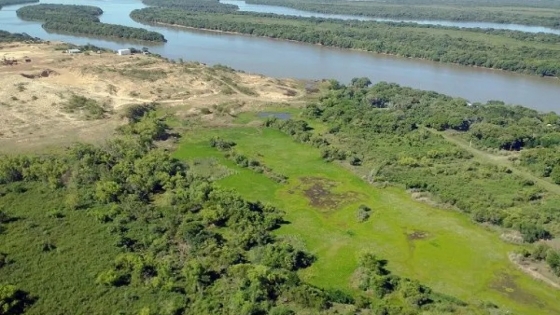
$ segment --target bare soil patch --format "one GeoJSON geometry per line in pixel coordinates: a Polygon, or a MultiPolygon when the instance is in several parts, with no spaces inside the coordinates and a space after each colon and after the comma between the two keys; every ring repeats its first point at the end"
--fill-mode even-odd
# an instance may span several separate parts
{"type": "Polygon", "coordinates": [[[420,240],[425,239],[430,236],[429,235],[428,232],[424,231],[415,230],[407,234],[407,239],[410,241],[420,240]]]}
{"type": "Polygon", "coordinates": [[[223,104],[241,104],[227,109],[232,114],[260,109],[271,103],[290,104],[305,94],[299,81],[273,79],[262,76],[237,72],[229,68],[221,66],[211,67],[198,63],[176,63],[148,55],[119,56],[109,52],[86,52],[78,54],[67,54],[62,52],[60,43],[14,43],[0,47],[0,59],[17,60],[22,62],[9,65],[0,64],[0,148],[0,152],[35,150],[46,145],[64,145],[76,141],[98,141],[110,136],[116,127],[124,122],[118,114],[122,109],[132,104],[156,102],[163,106],[176,108],[175,113],[197,113],[202,116],[208,113],[210,118],[220,116],[223,104]],[[97,120],[89,120],[78,112],[69,112],[63,108],[72,95],[82,96],[110,106],[107,110],[111,114],[97,120]]]}
{"type": "Polygon", "coordinates": [[[515,277],[509,274],[501,273],[497,274],[494,280],[489,287],[507,296],[511,299],[521,302],[525,304],[535,305],[539,307],[544,307],[546,306],[538,297],[523,290],[519,288],[515,282],[515,277]]]}
{"type": "Polygon", "coordinates": [[[555,288],[560,290],[560,278],[554,275],[546,264],[545,262],[538,262],[525,259],[519,255],[513,254],[513,253],[509,255],[510,261],[515,264],[518,268],[529,275],[535,279],[542,281],[555,288]]]}
{"type": "Polygon", "coordinates": [[[305,177],[300,179],[302,186],[302,191],[309,201],[311,206],[323,210],[335,210],[346,204],[357,201],[360,195],[359,193],[351,191],[343,192],[334,192],[333,190],[338,186],[337,183],[323,178],[315,177],[305,177]]]}

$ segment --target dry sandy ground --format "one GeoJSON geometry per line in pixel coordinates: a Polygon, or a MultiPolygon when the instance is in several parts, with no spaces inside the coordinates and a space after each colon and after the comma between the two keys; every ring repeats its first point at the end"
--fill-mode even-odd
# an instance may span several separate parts
{"type": "Polygon", "coordinates": [[[99,141],[110,136],[118,125],[123,123],[118,112],[128,105],[156,101],[164,106],[176,108],[179,114],[190,115],[194,113],[203,113],[211,117],[210,112],[225,111],[229,114],[265,106],[272,103],[292,103],[303,95],[300,83],[293,80],[281,80],[236,72],[223,67],[210,67],[194,63],[177,64],[146,55],[120,56],[110,53],[90,52],[72,55],[63,53],[61,43],[39,44],[12,43],[0,46],[0,152],[27,151],[51,145],[66,144],[75,141],[99,141]],[[69,113],[63,106],[72,95],[85,96],[105,105],[113,111],[105,119],[87,120],[82,113],[69,113]],[[19,61],[17,65],[4,65],[3,58],[10,60],[15,58],[19,61]],[[29,58],[31,62],[25,62],[25,57],[29,58]]]}

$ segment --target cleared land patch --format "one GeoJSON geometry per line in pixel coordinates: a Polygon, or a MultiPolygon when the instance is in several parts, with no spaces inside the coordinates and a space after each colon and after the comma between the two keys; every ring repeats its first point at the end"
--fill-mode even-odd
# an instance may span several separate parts
{"type": "Polygon", "coordinates": [[[352,203],[358,200],[359,194],[355,192],[351,191],[337,193],[333,190],[337,187],[337,183],[324,178],[312,177],[304,177],[300,178],[303,188],[301,188],[306,198],[308,198],[311,206],[312,206],[323,211],[333,211],[348,203],[352,203]]]}
{"type": "Polygon", "coordinates": [[[29,151],[79,141],[94,142],[103,141],[111,135],[116,127],[124,123],[118,113],[130,105],[156,102],[169,109],[180,118],[203,112],[206,120],[218,120],[226,103],[238,105],[225,109],[228,115],[236,115],[245,111],[263,107],[270,103],[280,103],[295,100],[303,95],[298,81],[273,79],[262,76],[236,72],[230,68],[222,66],[210,67],[200,63],[172,62],[150,55],[118,56],[110,52],[85,51],[77,54],[63,53],[70,46],[60,43],[11,43],[0,46],[0,58],[19,61],[10,65],[0,65],[0,124],[0,152],[29,151]],[[83,97],[90,101],[76,103],[74,97],[83,97]],[[226,81],[236,83],[232,88],[226,81]],[[286,88],[296,93],[286,93],[286,88]],[[223,90],[227,88],[231,91],[226,94],[223,90]]]}

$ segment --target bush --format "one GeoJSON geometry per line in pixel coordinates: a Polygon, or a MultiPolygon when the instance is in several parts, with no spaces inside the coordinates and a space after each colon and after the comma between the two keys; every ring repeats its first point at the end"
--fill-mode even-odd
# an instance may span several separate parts
{"type": "Polygon", "coordinates": [[[33,299],[25,292],[16,288],[15,286],[11,285],[4,284],[0,284],[0,314],[11,315],[22,314],[26,311],[24,310],[33,303],[33,299]]]}
{"type": "Polygon", "coordinates": [[[371,209],[368,207],[364,205],[361,205],[358,209],[357,214],[357,218],[358,222],[364,222],[368,220],[370,216],[371,209]]]}
{"type": "Polygon", "coordinates": [[[541,226],[540,226],[530,223],[523,222],[519,227],[519,231],[521,232],[523,239],[526,242],[531,243],[535,242],[539,240],[548,239],[551,237],[551,234],[547,231],[541,226]]]}
{"type": "Polygon", "coordinates": [[[218,137],[215,137],[210,140],[210,146],[219,149],[217,150],[225,151],[230,149],[234,147],[236,144],[235,142],[231,141],[224,140],[218,137]]]}

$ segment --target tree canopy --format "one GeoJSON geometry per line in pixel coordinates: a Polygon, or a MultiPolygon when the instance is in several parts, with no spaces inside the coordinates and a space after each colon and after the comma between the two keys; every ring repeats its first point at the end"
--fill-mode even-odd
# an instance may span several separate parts
{"type": "Polygon", "coordinates": [[[44,22],[42,27],[49,31],[63,31],[78,34],[102,36],[160,42],[166,42],[164,36],[159,33],[150,31],[143,29],[113,24],[101,23],[98,16],[104,13],[99,7],[80,5],[44,4],[25,6],[17,10],[17,16],[23,19],[40,21],[44,22]]]}

